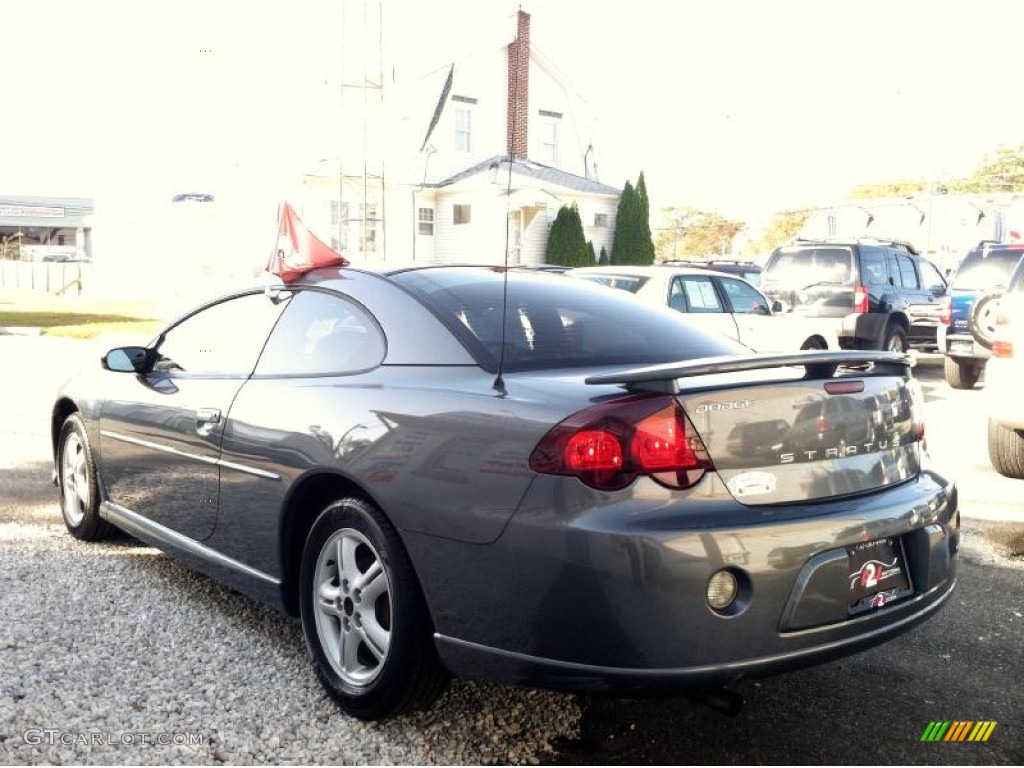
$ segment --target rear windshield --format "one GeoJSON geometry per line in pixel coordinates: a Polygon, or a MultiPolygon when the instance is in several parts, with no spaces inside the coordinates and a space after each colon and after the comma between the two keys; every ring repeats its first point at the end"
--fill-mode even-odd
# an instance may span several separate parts
{"type": "Polygon", "coordinates": [[[1024,253],[1022,249],[991,249],[980,251],[972,251],[962,261],[953,280],[952,287],[958,289],[986,289],[1008,286],[1010,274],[1024,253]]]}
{"type": "Polygon", "coordinates": [[[646,276],[622,275],[599,273],[569,272],[568,276],[589,281],[593,283],[626,291],[632,293],[637,293],[642,286],[650,279],[646,276]]]}
{"type": "MultiPolygon", "coordinates": [[[[508,372],[551,369],[658,364],[721,355],[749,353],[747,348],[725,337],[709,333],[693,325],[685,316],[664,308],[650,306],[626,293],[560,277],[509,272],[505,332],[505,368],[508,372]]],[[[477,358],[483,367],[496,371],[502,336],[503,275],[499,269],[456,267],[413,270],[393,274],[390,278],[410,291],[436,313],[477,358]]]]}
{"type": "Polygon", "coordinates": [[[799,288],[803,288],[825,284],[847,285],[853,281],[852,266],[853,254],[850,248],[830,246],[798,246],[779,249],[768,263],[762,277],[762,282],[787,283],[799,288]]]}

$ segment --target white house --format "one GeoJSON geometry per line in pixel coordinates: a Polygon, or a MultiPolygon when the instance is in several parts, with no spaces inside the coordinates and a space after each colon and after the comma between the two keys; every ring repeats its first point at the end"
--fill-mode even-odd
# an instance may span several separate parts
{"type": "Polygon", "coordinates": [[[345,157],[328,159],[305,176],[297,206],[306,224],[354,262],[503,263],[528,265],[543,263],[549,228],[561,205],[578,204],[586,237],[599,254],[603,246],[610,252],[620,190],[598,181],[592,140],[593,120],[586,105],[547,56],[530,44],[530,15],[520,10],[506,43],[464,57],[425,75],[381,79],[347,115],[348,123],[360,122],[364,134],[348,141],[345,157]]]}

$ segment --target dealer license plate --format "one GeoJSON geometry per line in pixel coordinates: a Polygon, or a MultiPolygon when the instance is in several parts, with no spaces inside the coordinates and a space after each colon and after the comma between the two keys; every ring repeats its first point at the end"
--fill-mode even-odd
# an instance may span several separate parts
{"type": "Polygon", "coordinates": [[[911,589],[901,544],[898,538],[890,537],[848,547],[849,569],[849,602],[852,612],[879,607],[910,593],[911,589]]]}

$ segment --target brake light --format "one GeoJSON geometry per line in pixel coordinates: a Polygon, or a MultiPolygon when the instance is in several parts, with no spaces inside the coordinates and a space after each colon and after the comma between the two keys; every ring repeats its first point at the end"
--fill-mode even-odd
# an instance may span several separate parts
{"type": "Polygon", "coordinates": [[[675,398],[667,395],[639,395],[616,400],[586,409],[566,419],[547,433],[532,452],[529,463],[532,470],[539,473],[573,476],[590,486],[602,490],[616,490],[628,487],[638,476],[645,475],[670,488],[687,488],[698,482],[712,465],[703,444],[675,398]]]}
{"type": "Polygon", "coordinates": [[[951,308],[952,298],[949,294],[941,296],[940,301],[940,308],[939,319],[940,323],[946,326],[952,326],[952,306],[951,308]]]}
{"type": "Polygon", "coordinates": [[[868,292],[865,286],[859,285],[855,287],[854,296],[854,302],[853,313],[869,313],[869,301],[868,292]]]}

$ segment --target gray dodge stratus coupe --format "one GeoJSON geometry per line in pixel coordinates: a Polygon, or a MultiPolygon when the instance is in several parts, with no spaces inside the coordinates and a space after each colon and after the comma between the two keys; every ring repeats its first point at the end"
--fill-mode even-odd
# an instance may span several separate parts
{"type": "Polygon", "coordinates": [[[52,433],[63,517],[72,536],[95,541],[119,528],[225,583],[300,617],[312,663],[327,692],[351,715],[373,720],[432,703],[452,673],[533,686],[625,694],[684,692],[711,702],[729,682],[820,663],[882,643],[934,615],[954,589],[959,523],[956,486],[927,467],[921,395],[904,355],[887,352],[808,352],[763,356],[692,326],[684,316],[583,281],[490,268],[434,267],[375,273],[348,268],[318,269],[291,283],[245,291],[211,302],[171,324],[149,346],[119,348],[63,387],[52,411],[52,433]]]}

